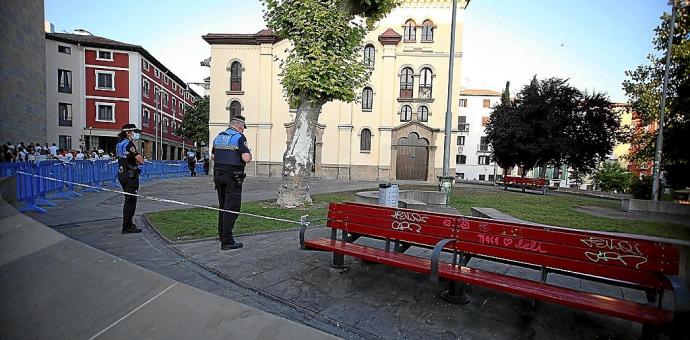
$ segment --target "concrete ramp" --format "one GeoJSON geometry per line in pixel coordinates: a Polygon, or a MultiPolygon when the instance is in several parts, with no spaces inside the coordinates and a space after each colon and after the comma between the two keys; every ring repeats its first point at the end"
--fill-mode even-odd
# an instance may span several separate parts
{"type": "Polygon", "coordinates": [[[192,287],[175,281],[73,240],[23,215],[0,199],[0,334],[7,339],[89,339],[93,338],[116,339],[315,339],[335,338],[328,334],[192,287]]]}

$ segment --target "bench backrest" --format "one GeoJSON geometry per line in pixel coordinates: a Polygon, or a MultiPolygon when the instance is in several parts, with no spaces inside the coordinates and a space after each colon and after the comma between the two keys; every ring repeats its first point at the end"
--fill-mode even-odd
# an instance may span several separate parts
{"type": "Polygon", "coordinates": [[[613,279],[651,288],[671,288],[669,283],[660,274],[677,275],[679,270],[680,250],[678,246],[668,243],[602,232],[592,232],[570,229],[501,221],[460,215],[445,214],[349,202],[329,204],[328,226],[354,233],[431,246],[444,239],[457,239],[449,248],[469,253],[499,258],[589,275],[613,279]]]}
{"type": "Polygon", "coordinates": [[[505,184],[524,184],[538,186],[545,186],[546,182],[545,179],[541,178],[530,178],[522,177],[508,176],[504,176],[503,180],[505,184]]]}

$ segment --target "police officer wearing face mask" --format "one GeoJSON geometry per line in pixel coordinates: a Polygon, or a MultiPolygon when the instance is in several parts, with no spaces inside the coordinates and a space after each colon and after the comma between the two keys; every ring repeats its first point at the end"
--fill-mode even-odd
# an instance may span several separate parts
{"type": "MultiPolygon", "coordinates": [[[[242,183],[246,175],[244,171],[246,164],[250,162],[252,158],[245,136],[242,134],[246,127],[244,116],[237,116],[231,119],[228,129],[219,133],[213,142],[212,155],[214,162],[214,183],[218,196],[219,208],[234,211],[239,211],[241,206],[242,183]]],[[[238,214],[219,212],[218,229],[222,250],[242,248],[243,244],[235,241],[232,231],[238,214]]]]}
{"type": "MultiPolygon", "coordinates": [[[[136,147],[134,141],[139,139],[139,133],[142,131],[137,128],[135,124],[125,124],[118,136],[119,140],[116,146],[116,151],[118,166],[118,179],[124,191],[128,193],[137,194],[139,186],[139,174],[141,171],[138,166],[145,163],[143,158],[138,152],[136,147]]],[[[137,201],[137,196],[125,195],[125,200],[123,208],[123,217],[122,234],[137,233],[143,231],[135,226],[132,221],[135,212],[137,201]]]]}

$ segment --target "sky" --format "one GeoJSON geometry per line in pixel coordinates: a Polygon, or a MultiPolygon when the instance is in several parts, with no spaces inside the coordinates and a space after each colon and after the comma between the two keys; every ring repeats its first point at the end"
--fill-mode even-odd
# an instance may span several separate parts
{"type": "MultiPolygon", "coordinates": [[[[626,98],[621,86],[626,71],[646,62],[646,56],[654,52],[651,43],[654,28],[658,25],[660,14],[671,9],[666,0],[472,0],[464,15],[462,75],[456,83],[463,87],[502,90],[506,81],[511,81],[511,93],[515,94],[536,75],[540,79],[552,77],[568,78],[573,85],[583,90],[606,92],[614,102],[624,102],[626,98]]],[[[244,0],[157,1],[123,0],[45,0],[45,19],[53,23],[56,32],[69,32],[81,27],[96,35],[123,42],[141,45],[186,82],[202,82],[209,70],[198,63],[210,55],[210,46],[200,37],[207,33],[254,33],[265,27],[262,17],[262,6],[258,1],[244,0]]]]}

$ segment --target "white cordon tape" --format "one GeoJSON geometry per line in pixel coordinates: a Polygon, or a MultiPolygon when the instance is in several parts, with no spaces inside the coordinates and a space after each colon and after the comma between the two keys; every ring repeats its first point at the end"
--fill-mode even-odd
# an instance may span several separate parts
{"type": "Polygon", "coordinates": [[[307,220],[308,215],[301,216],[300,221],[294,221],[285,219],[266,216],[223,209],[207,206],[189,203],[166,199],[143,195],[124,192],[125,191],[116,190],[84,184],[61,180],[49,177],[32,174],[21,171],[17,171],[16,173],[68,184],[116,193],[132,196],[154,201],[175,204],[192,207],[205,209],[228,213],[253,217],[283,222],[308,226],[311,222],[307,220]]]}

